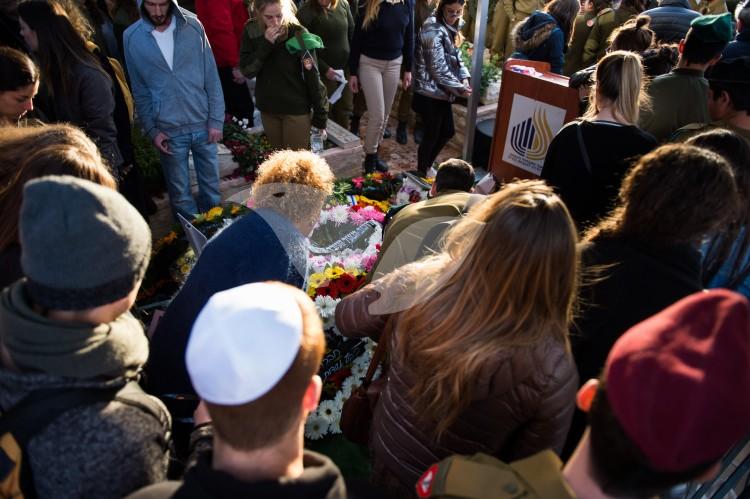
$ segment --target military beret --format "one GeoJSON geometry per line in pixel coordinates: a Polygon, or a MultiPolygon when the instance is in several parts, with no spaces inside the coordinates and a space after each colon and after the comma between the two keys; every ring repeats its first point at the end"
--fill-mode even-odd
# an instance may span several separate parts
{"type": "Polygon", "coordinates": [[[708,43],[727,43],[731,41],[733,37],[732,16],[729,12],[718,15],[705,15],[695,18],[691,23],[691,36],[696,36],[702,41],[708,43]]]}
{"type": "Polygon", "coordinates": [[[706,78],[710,81],[735,84],[750,84],[750,57],[740,57],[732,59],[721,60],[707,71],[706,78]]]}

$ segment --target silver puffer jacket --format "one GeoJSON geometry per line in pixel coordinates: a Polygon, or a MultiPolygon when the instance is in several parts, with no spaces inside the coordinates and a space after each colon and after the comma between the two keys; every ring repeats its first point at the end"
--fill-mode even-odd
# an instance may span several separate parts
{"type": "Polygon", "coordinates": [[[464,88],[462,81],[470,77],[469,72],[461,60],[458,48],[454,46],[453,37],[455,30],[438,21],[434,15],[427,19],[421,29],[415,49],[414,74],[415,72],[414,91],[422,95],[439,100],[454,101],[464,88]]]}

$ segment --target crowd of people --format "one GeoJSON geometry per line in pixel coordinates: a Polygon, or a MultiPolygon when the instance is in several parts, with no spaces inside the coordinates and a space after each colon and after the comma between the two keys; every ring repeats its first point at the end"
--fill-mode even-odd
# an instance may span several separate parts
{"type": "Polygon", "coordinates": [[[188,9],[172,0],[0,0],[0,411],[0,496],[66,498],[303,497],[307,498],[424,497],[478,498],[737,497],[747,493],[750,413],[750,245],[750,1],[731,12],[723,0],[660,0],[509,2],[494,4],[489,49],[503,56],[545,62],[580,91],[581,116],[562,127],[551,141],[539,179],[498,182],[490,195],[474,192],[476,171],[464,160],[435,161],[454,133],[452,105],[478,90],[459,54],[471,8],[464,0],[305,0],[300,6],[284,0],[196,0],[188,9]],[[320,317],[307,293],[309,239],[334,188],[334,174],[316,150],[330,120],[357,133],[366,110],[364,173],[389,170],[377,153],[398,95],[398,142],[405,143],[413,109],[421,132],[415,173],[425,177],[435,168],[429,199],[390,209],[377,259],[363,286],[342,299],[335,310],[335,328],[345,338],[369,338],[378,344],[370,370],[380,375],[370,386],[372,417],[346,421],[364,430],[371,463],[369,480],[344,476],[331,458],[305,448],[304,423],[321,399],[320,367],[326,342],[320,317]],[[220,203],[217,151],[227,115],[253,125],[255,110],[274,151],[256,172],[249,213],[214,235],[148,337],[134,305],[152,254],[149,201],[133,147],[133,134],[142,133],[157,149],[173,213],[188,220],[220,203]],[[179,435],[175,400],[190,406],[191,435],[179,435]],[[189,163],[195,170],[199,193],[192,195],[189,163]]]}

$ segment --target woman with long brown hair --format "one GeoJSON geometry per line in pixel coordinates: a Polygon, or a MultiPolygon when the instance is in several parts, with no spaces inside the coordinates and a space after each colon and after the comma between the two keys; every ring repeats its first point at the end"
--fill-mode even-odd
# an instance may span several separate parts
{"type": "Polygon", "coordinates": [[[23,276],[20,264],[20,245],[18,235],[18,225],[24,185],[27,181],[46,175],[69,175],[89,180],[113,189],[116,187],[115,181],[104,164],[96,147],[80,130],[68,125],[54,125],[38,127],[8,127],[0,128],[0,211],[3,215],[0,219],[0,290],[23,276]]]}
{"type": "Polygon", "coordinates": [[[42,84],[37,104],[49,122],[68,122],[80,127],[98,146],[103,157],[114,171],[122,165],[123,160],[118,147],[118,131],[114,121],[115,101],[113,82],[97,58],[87,47],[86,40],[75,28],[62,6],[53,0],[28,0],[20,4],[18,9],[22,36],[39,63],[42,84]]]}
{"type": "MultiPolygon", "coordinates": [[[[735,214],[739,198],[730,165],[718,154],[694,146],[682,145],[665,145],[642,157],[628,173],[622,183],[617,206],[602,220],[585,233],[582,259],[587,279],[591,284],[582,288],[580,313],[571,332],[571,342],[580,380],[584,381],[598,377],[612,346],[626,330],[683,298],[702,289],[700,244],[705,236],[721,231],[735,214]]],[[[585,427],[585,414],[577,412],[566,446],[566,452],[573,451],[585,427]]]]}
{"type": "Polygon", "coordinates": [[[375,454],[374,477],[384,484],[413,495],[413,485],[425,468],[449,455],[485,452],[508,462],[550,448],[560,451],[572,416],[577,379],[568,344],[568,334],[578,287],[578,258],[576,229],[563,202],[541,181],[512,182],[471,211],[446,236],[444,252],[399,269],[344,299],[336,309],[336,325],[344,336],[371,336],[377,340],[385,329],[392,361],[387,372],[388,381],[375,410],[370,444],[375,454]]]}
{"type": "Polygon", "coordinates": [[[562,74],[563,70],[565,57],[571,38],[575,19],[580,10],[580,0],[553,0],[546,5],[542,11],[536,11],[529,17],[517,25],[513,30],[514,53],[510,57],[521,59],[548,62],[553,73],[562,74]]]}

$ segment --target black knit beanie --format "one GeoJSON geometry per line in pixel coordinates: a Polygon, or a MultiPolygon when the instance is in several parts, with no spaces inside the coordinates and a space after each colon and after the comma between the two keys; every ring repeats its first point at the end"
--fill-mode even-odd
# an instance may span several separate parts
{"type": "Polygon", "coordinates": [[[22,252],[21,264],[27,279],[27,289],[33,301],[44,308],[59,310],[83,310],[111,303],[127,296],[143,276],[149,261],[151,246],[150,228],[137,210],[121,195],[115,191],[89,181],[69,176],[47,176],[30,181],[25,185],[19,224],[19,229],[22,252]]]}

